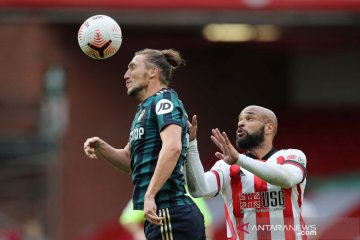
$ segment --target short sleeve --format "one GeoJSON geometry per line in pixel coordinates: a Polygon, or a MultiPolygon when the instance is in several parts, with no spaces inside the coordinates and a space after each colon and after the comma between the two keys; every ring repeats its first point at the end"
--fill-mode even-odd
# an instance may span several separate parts
{"type": "Polygon", "coordinates": [[[162,93],[157,96],[156,97],[154,101],[154,109],[157,120],[158,127],[160,132],[167,126],[171,124],[174,124],[182,126],[186,123],[186,119],[184,122],[184,111],[182,107],[182,105],[179,99],[175,95],[168,91],[162,93]]]}

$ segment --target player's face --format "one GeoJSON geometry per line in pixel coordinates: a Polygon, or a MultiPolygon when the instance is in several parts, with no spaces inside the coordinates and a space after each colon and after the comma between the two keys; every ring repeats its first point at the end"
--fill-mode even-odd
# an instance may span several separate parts
{"type": "Polygon", "coordinates": [[[255,148],[262,144],[264,140],[264,132],[265,124],[261,120],[255,113],[249,112],[242,112],[239,117],[238,126],[236,133],[236,144],[238,148],[246,150],[250,150],[255,148]]]}
{"type": "Polygon", "coordinates": [[[145,90],[148,86],[148,68],[146,67],[145,60],[145,56],[141,55],[136,55],[129,64],[128,66],[128,70],[126,72],[124,76],[125,82],[126,80],[127,94],[130,96],[138,96],[139,93],[145,90]]]}

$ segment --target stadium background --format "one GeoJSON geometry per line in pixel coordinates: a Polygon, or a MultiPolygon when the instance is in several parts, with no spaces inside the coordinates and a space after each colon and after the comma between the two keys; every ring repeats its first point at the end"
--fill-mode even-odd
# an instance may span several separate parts
{"type": "MultiPolygon", "coordinates": [[[[50,239],[79,240],[130,239],[117,223],[117,218],[131,195],[132,186],[128,175],[119,173],[102,161],[87,160],[82,149],[84,140],[91,136],[100,136],[113,145],[121,147],[125,145],[137,101],[127,96],[123,76],[135,50],[146,48],[174,48],[181,51],[188,65],[175,73],[173,82],[190,115],[197,114],[200,126],[199,133],[200,150],[205,168],[209,169],[215,161],[214,153],[216,149],[209,138],[211,128],[219,127],[233,136],[239,111],[248,104],[257,104],[271,108],[277,113],[280,125],[275,144],[277,148],[300,148],[308,157],[308,180],[306,196],[308,222],[316,224],[318,232],[315,239],[358,239],[360,235],[359,227],[360,211],[360,160],[356,151],[359,145],[360,89],[360,2],[353,0],[291,1],[277,0],[174,1],[120,1],[0,0],[0,31],[1,37],[0,84],[0,239],[50,239]],[[77,43],[77,31],[83,21],[94,14],[106,14],[116,19],[122,28],[124,39],[120,50],[112,59],[96,61],[84,56],[77,43]],[[260,26],[271,26],[277,33],[274,39],[253,39],[241,42],[212,42],[205,39],[202,33],[203,26],[210,23],[241,23],[260,32],[260,26]]],[[[208,201],[215,217],[216,239],[225,239],[225,227],[221,197],[208,201]]]]}

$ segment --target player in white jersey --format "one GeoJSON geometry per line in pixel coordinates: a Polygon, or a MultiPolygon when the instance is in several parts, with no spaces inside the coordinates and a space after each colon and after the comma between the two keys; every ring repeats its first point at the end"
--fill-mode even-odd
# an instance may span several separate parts
{"type": "Polygon", "coordinates": [[[200,160],[196,141],[197,121],[196,116],[193,117],[190,129],[190,141],[187,158],[186,171],[186,177],[190,194],[195,197],[214,197],[220,192],[224,200],[227,231],[227,239],[235,240],[242,239],[271,239],[276,240],[287,239],[306,239],[306,227],[301,215],[301,208],[306,182],[306,158],[303,152],[296,149],[276,150],[273,146],[273,142],[277,129],[277,118],[271,110],[258,106],[247,106],[239,115],[236,134],[236,147],[247,151],[241,155],[230,142],[225,132],[221,133],[218,129],[213,129],[211,138],[221,151],[214,154],[221,160],[216,162],[209,172],[205,172],[200,160]]]}

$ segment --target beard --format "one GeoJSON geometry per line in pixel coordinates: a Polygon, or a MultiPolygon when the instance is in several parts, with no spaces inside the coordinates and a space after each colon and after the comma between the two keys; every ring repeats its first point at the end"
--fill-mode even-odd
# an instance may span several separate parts
{"type": "Polygon", "coordinates": [[[140,91],[141,91],[146,87],[142,85],[137,85],[139,86],[135,86],[129,89],[128,88],[127,94],[130,96],[134,97],[134,96],[136,97],[140,91]]]}
{"type": "MultiPolygon", "coordinates": [[[[137,97],[139,93],[140,92],[148,86],[144,81],[140,81],[142,82],[137,82],[137,84],[133,86],[134,87],[128,89],[127,93],[128,95],[133,97],[137,97]]],[[[142,77],[144,78],[142,79],[146,79],[147,75],[147,73],[144,73],[142,77]]]]}
{"type": "Polygon", "coordinates": [[[262,144],[264,140],[264,127],[266,126],[262,126],[258,131],[252,134],[248,134],[246,131],[246,135],[242,138],[237,138],[236,141],[236,146],[240,149],[246,150],[250,150],[255,148],[262,144]]]}

